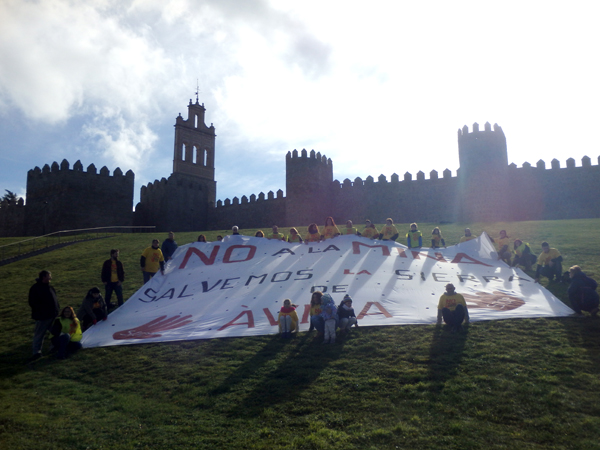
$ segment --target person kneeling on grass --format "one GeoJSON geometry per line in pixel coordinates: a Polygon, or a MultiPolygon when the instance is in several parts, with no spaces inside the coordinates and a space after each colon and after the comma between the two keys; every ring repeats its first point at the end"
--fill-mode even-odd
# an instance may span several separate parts
{"type": "Polygon", "coordinates": [[[81,317],[82,329],[83,331],[87,330],[92,324],[95,325],[98,321],[107,320],[107,307],[98,287],[93,287],[88,292],[82,303],[82,304],[77,314],[80,319],[81,317]]]}
{"type": "Polygon", "coordinates": [[[337,309],[331,295],[327,294],[324,294],[321,300],[321,306],[322,310],[320,315],[323,319],[324,323],[324,339],[323,344],[327,344],[329,343],[334,344],[336,337],[336,332],[337,324],[339,319],[337,313],[337,309]]]}
{"type": "Polygon", "coordinates": [[[462,295],[455,292],[455,288],[453,284],[450,283],[446,285],[446,292],[440,297],[438,305],[437,324],[441,324],[442,320],[451,327],[451,332],[462,331],[462,324],[464,319],[465,325],[469,323],[469,318],[468,309],[464,298],[462,295]]]}
{"type": "Polygon", "coordinates": [[[346,294],[337,309],[340,325],[339,325],[342,334],[351,331],[352,324],[358,327],[357,319],[354,310],[352,306],[352,298],[347,294],[346,294]]]}
{"type": "Polygon", "coordinates": [[[581,315],[583,311],[588,311],[592,316],[596,316],[599,311],[600,298],[596,290],[597,286],[597,282],[585,274],[578,265],[570,267],[569,274],[571,283],[568,289],[568,293],[571,304],[576,313],[581,315]]]}
{"type": "Polygon", "coordinates": [[[278,318],[280,332],[283,338],[291,338],[291,333],[298,330],[298,322],[299,322],[296,310],[297,305],[291,303],[291,299],[285,299],[283,305],[280,310],[278,318]]]}
{"type": "Polygon", "coordinates": [[[51,340],[57,351],[57,355],[58,359],[64,359],[67,355],[76,351],[81,348],[81,343],[82,333],[80,323],[74,312],[73,308],[68,306],[63,308],[59,316],[55,320],[52,326],[51,332],[53,336],[51,340]]]}

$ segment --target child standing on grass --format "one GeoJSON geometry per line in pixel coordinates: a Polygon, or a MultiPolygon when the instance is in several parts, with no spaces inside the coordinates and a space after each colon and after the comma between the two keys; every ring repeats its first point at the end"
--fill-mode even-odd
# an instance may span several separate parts
{"type": "Polygon", "coordinates": [[[323,319],[324,323],[324,340],[322,344],[335,343],[336,335],[336,331],[338,318],[337,313],[337,309],[334,302],[332,298],[329,294],[324,294],[321,300],[321,306],[322,310],[320,315],[323,319]]]}
{"type": "Polygon", "coordinates": [[[316,328],[319,333],[323,334],[324,331],[323,326],[323,320],[320,315],[322,310],[321,305],[321,301],[323,294],[321,291],[314,291],[311,297],[310,304],[310,323],[309,332],[316,328]]]}
{"type": "Polygon", "coordinates": [[[298,327],[298,317],[296,311],[296,305],[292,304],[290,299],[285,299],[283,305],[280,310],[278,318],[280,332],[283,338],[291,338],[292,331],[297,331],[298,327]]]}

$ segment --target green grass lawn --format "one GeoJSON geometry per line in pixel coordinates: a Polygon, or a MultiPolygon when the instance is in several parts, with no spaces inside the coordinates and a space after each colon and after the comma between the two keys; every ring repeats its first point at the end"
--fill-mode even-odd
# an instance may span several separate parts
{"type": "MultiPolygon", "coordinates": [[[[464,334],[454,335],[434,326],[361,327],[334,345],[322,346],[313,334],[302,333],[286,342],[275,336],[223,339],[85,349],[63,362],[50,356],[29,364],[33,323],[27,301],[28,290],[41,268],[51,270],[61,305],[78,307],[89,287],[100,284],[100,269],[111,248],[119,248],[126,272],[125,297],[132,295],[143,283],[138,263],[141,252],[156,235],[162,241],[167,233],[127,234],[80,243],[0,267],[0,449],[511,449],[600,449],[600,318],[583,317],[491,321],[472,323],[464,334]]],[[[600,220],[584,220],[479,224],[468,224],[476,235],[484,229],[495,238],[501,228],[531,244],[537,254],[544,239],[563,253],[565,269],[579,263],[587,274],[600,280],[600,263],[598,257],[600,220]]],[[[440,226],[448,245],[457,242],[465,225],[449,224],[440,226]]],[[[568,305],[565,285],[550,285],[550,290],[568,305]]],[[[179,244],[195,241],[199,233],[175,233],[179,244]]],[[[426,243],[434,224],[420,224],[426,243]]],[[[210,242],[225,231],[205,232],[210,242]]],[[[409,224],[396,224],[403,236],[409,224]]],[[[245,235],[257,230],[242,230],[245,235]]]]}

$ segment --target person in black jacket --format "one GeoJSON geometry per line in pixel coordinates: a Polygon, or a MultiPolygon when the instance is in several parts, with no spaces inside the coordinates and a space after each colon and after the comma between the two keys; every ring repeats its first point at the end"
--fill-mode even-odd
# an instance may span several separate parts
{"type": "Polygon", "coordinates": [[[354,310],[352,306],[352,298],[347,293],[337,309],[339,320],[339,326],[342,334],[346,333],[351,331],[352,324],[358,327],[357,319],[354,310]]]}
{"type": "Polygon", "coordinates": [[[597,286],[597,282],[585,274],[578,265],[570,267],[569,274],[571,283],[568,289],[568,293],[571,304],[576,313],[582,314],[582,311],[588,311],[592,316],[596,316],[599,310],[600,298],[596,290],[597,286]]]}
{"type": "Polygon", "coordinates": [[[103,263],[101,274],[101,279],[105,287],[105,300],[107,308],[110,309],[116,307],[111,301],[112,293],[115,292],[118,302],[118,306],[123,306],[123,301],[122,284],[124,281],[124,273],[123,264],[118,260],[119,254],[119,249],[112,249],[110,252],[110,258],[103,263]]]}
{"type": "Polygon", "coordinates": [[[42,355],[42,347],[46,332],[49,330],[60,309],[56,292],[50,284],[52,277],[50,272],[46,270],[42,270],[39,274],[35,284],[30,288],[29,293],[28,301],[32,311],[32,318],[36,321],[34,333],[32,351],[34,360],[39,359],[42,355]]]}
{"type": "Polygon", "coordinates": [[[107,308],[104,300],[101,295],[98,287],[92,287],[87,293],[77,314],[77,316],[81,323],[81,327],[82,331],[86,331],[91,325],[95,325],[98,321],[107,320],[107,308]]]}

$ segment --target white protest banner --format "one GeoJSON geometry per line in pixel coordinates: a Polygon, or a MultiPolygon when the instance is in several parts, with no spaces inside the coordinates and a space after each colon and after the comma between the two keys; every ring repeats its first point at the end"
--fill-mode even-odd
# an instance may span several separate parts
{"type": "Polygon", "coordinates": [[[273,334],[278,332],[277,316],[285,298],[298,305],[297,312],[300,319],[300,332],[309,328],[309,303],[312,291],[319,290],[331,294],[337,305],[347,293],[354,299],[353,305],[361,326],[375,326],[436,323],[437,304],[446,284],[452,282],[467,301],[471,321],[513,318],[567,316],[574,312],[522,271],[511,268],[497,258],[496,250],[486,234],[479,238],[444,249],[410,249],[396,242],[371,240],[356,236],[340,236],[320,243],[296,244],[245,236],[228,236],[221,242],[188,244],[179,248],[167,266],[164,276],[159,273],[140,289],[121,307],[84,333],[82,342],[85,347],[273,334]]]}

